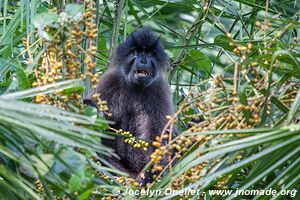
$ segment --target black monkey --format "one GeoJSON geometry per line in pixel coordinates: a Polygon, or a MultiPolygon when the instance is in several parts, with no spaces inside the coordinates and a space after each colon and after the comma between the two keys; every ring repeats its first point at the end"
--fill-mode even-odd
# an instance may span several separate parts
{"type": "MultiPolygon", "coordinates": [[[[105,116],[107,119],[115,122],[112,128],[121,129],[124,131],[128,131],[137,138],[152,141],[155,137],[160,135],[167,121],[165,116],[173,114],[173,106],[168,84],[166,80],[166,70],[168,61],[168,57],[163,48],[158,36],[149,28],[142,28],[130,35],[125,42],[118,46],[112,60],[111,65],[106,73],[101,76],[100,82],[96,90],[102,100],[106,100],[112,116],[105,116]]],[[[150,156],[153,151],[153,147],[151,144],[146,152],[141,149],[134,148],[124,142],[124,138],[117,138],[113,140],[104,139],[103,144],[112,147],[119,156],[120,160],[116,158],[108,158],[108,161],[117,168],[128,173],[133,177],[137,177],[150,160],[150,156]]],[[[146,173],[147,179],[145,182],[150,182],[150,177],[146,173]]]]}

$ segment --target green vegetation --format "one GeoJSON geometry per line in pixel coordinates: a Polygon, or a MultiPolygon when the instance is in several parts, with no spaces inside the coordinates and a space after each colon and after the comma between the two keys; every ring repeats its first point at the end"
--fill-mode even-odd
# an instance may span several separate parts
{"type": "MultiPolygon", "coordinates": [[[[98,157],[96,152],[108,155],[114,152],[101,144],[101,139],[120,135],[120,131],[108,132],[109,124],[90,107],[83,107],[82,100],[93,87],[106,69],[109,57],[115,46],[136,29],[143,26],[151,26],[161,38],[170,58],[169,80],[173,93],[177,112],[172,116],[166,116],[169,121],[161,137],[167,136],[168,128],[177,125],[180,135],[171,139],[169,145],[163,146],[158,141],[148,141],[158,148],[151,158],[155,169],[161,173],[154,182],[146,187],[152,190],[162,190],[169,188],[175,190],[192,188],[201,192],[201,196],[186,196],[174,195],[149,197],[125,195],[124,199],[180,198],[187,199],[271,199],[271,196],[212,196],[208,191],[212,189],[269,190],[299,190],[293,195],[272,196],[276,199],[300,199],[300,184],[300,37],[300,4],[295,0],[265,0],[212,0],[208,1],[184,0],[119,0],[113,1],[65,0],[0,0],[0,188],[0,199],[113,199],[117,190],[124,191],[128,188],[140,190],[138,183],[115,169],[100,164],[106,162],[98,157]],[[160,156],[175,149],[178,160],[173,167],[160,165],[160,156]]],[[[105,102],[98,99],[102,112],[109,112],[105,102]]]]}

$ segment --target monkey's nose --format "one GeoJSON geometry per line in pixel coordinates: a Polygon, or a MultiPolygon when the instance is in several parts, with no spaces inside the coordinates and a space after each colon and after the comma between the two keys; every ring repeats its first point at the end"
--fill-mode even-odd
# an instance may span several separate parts
{"type": "Polygon", "coordinates": [[[147,64],[147,60],[143,55],[140,60],[140,63],[143,64],[147,64]]]}

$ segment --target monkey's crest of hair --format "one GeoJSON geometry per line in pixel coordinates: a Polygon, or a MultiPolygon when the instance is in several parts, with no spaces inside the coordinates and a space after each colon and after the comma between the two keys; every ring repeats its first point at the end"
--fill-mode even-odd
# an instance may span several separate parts
{"type": "Polygon", "coordinates": [[[120,64],[124,59],[125,61],[127,57],[132,51],[137,50],[146,50],[144,51],[150,50],[154,53],[158,63],[161,68],[166,68],[168,63],[169,58],[164,50],[163,46],[160,40],[160,36],[159,38],[150,27],[145,27],[140,29],[139,29],[131,34],[126,40],[125,42],[118,46],[117,51],[117,60],[120,64]]]}

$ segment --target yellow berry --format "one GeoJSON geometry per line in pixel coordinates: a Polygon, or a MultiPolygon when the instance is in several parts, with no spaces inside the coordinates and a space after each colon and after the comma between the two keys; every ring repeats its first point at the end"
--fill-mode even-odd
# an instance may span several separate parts
{"type": "Polygon", "coordinates": [[[227,34],[226,32],[226,36],[229,38],[232,38],[232,34],[228,32],[227,34]]]}
{"type": "Polygon", "coordinates": [[[167,120],[171,120],[173,118],[169,115],[167,115],[166,118],[167,120]]]}
{"type": "Polygon", "coordinates": [[[261,23],[258,21],[256,21],[255,24],[257,27],[261,27],[261,23]]]}
{"type": "Polygon", "coordinates": [[[136,187],[140,185],[138,182],[134,182],[133,185],[134,186],[136,187]]]}
{"type": "Polygon", "coordinates": [[[161,145],[159,142],[154,142],[151,144],[155,147],[159,148],[161,145]]]}

